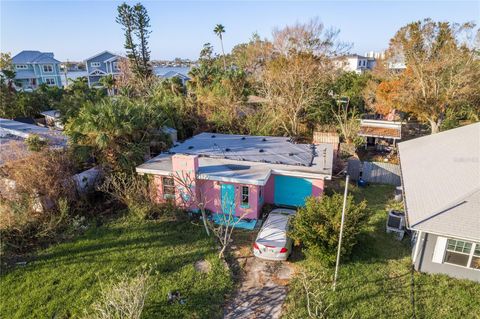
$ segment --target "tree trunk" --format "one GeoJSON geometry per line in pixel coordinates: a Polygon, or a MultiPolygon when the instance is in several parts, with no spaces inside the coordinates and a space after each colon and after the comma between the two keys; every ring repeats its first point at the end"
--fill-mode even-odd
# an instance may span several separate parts
{"type": "Polygon", "coordinates": [[[202,207],[201,212],[204,225],[207,235],[208,236],[210,236],[210,232],[208,228],[207,221],[207,217],[204,209],[202,207]]]}
{"type": "Polygon", "coordinates": [[[431,134],[435,134],[439,132],[440,124],[441,126],[441,122],[442,121],[438,120],[437,121],[429,119],[428,121],[431,128],[431,134]]]}
{"type": "Polygon", "coordinates": [[[226,72],[226,61],[224,49],[223,42],[223,37],[220,35],[221,46],[222,50],[222,55],[223,59],[224,69],[226,72]]]}

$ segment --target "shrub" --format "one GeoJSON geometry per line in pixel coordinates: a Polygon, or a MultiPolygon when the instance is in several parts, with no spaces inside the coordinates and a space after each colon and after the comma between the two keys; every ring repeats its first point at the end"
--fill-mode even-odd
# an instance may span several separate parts
{"type": "Polygon", "coordinates": [[[139,319],[143,311],[146,298],[150,289],[149,278],[149,273],[146,271],[142,271],[135,278],[130,278],[127,276],[123,276],[118,283],[102,289],[100,298],[92,307],[95,314],[87,316],[88,318],[105,319],[139,319]]]}
{"type": "Polygon", "coordinates": [[[178,213],[178,209],[168,203],[161,205],[155,203],[154,199],[155,195],[155,191],[149,181],[147,176],[141,176],[134,173],[133,174],[124,172],[112,172],[105,177],[103,184],[99,186],[99,190],[109,195],[127,207],[130,215],[139,219],[156,219],[164,216],[177,218],[178,213]]]}
{"type": "Polygon", "coordinates": [[[34,134],[29,136],[25,139],[25,141],[28,150],[34,152],[38,152],[42,150],[48,143],[43,139],[37,135],[34,134]]]}
{"type": "Polygon", "coordinates": [[[76,204],[75,186],[72,177],[74,168],[67,151],[44,149],[38,152],[34,152],[27,156],[13,157],[14,159],[5,162],[1,170],[1,180],[6,187],[1,187],[0,206],[0,228],[2,239],[2,248],[0,254],[4,255],[9,249],[18,252],[23,252],[28,250],[39,242],[44,241],[49,241],[57,235],[59,230],[67,224],[70,213],[76,204]]]}
{"type": "MultiPolygon", "coordinates": [[[[291,236],[297,245],[302,243],[309,253],[319,256],[328,265],[335,263],[340,230],[343,201],[343,196],[339,194],[334,194],[331,196],[324,196],[320,199],[312,197],[307,199],[305,207],[300,208],[292,222],[292,229],[291,236]]],[[[343,234],[341,254],[344,257],[349,255],[357,240],[357,236],[366,222],[368,214],[367,203],[365,200],[357,204],[351,195],[347,197],[347,206],[343,234]]]]}
{"type": "Polygon", "coordinates": [[[6,162],[2,168],[3,175],[8,179],[14,181],[15,185],[15,193],[29,195],[56,204],[60,198],[72,199],[75,195],[75,186],[72,177],[75,171],[74,165],[68,153],[62,150],[57,150],[45,149],[41,151],[32,153],[28,156],[6,162]]]}

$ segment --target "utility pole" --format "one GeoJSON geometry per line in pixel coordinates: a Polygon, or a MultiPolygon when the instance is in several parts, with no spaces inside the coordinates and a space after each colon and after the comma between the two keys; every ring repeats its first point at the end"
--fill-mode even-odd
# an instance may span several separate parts
{"type": "Polygon", "coordinates": [[[346,178],[344,196],[342,212],[341,221],[339,240],[337,254],[335,271],[333,285],[333,292],[334,290],[335,292],[338,273],[340,258],[342,240],[345,215],[347,201],[348,189],[349,180],[349,176],[347,173],[346,178]]]}

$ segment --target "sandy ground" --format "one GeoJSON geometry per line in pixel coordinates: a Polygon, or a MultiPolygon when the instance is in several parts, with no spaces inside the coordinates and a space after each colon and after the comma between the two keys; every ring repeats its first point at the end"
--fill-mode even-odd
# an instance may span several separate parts
{"type": "Polygon", "coordinates": [[[224,318],[228,319],[233,318],[250,318],[254,319],[265,318],[280,318],[282,311],[282,306],[288,290],[288,283],[293,274],[293,266],[288,262],[279,262],[265,261],[251,255],[247,257],[243,257],[242,263],[243,273],[240,285],[233,297],[227,305],[225,309],[224,318]]]}

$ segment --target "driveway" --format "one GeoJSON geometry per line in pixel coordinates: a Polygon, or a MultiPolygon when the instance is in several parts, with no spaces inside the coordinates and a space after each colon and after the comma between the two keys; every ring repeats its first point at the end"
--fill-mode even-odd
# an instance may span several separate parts
{"type": "Polygon", "coordinates": [[[265,318],[280,318],[282,310],[282,306],[288,290],[288,283],[293,273],[293,266],[288,262],[279,262],[265,261],[251,256],[246,258],[245,264],[243,268],[244,275],[240,286],[230,302],[226,305],[224,319],[235,318],[250,318],[254,319],[265,318]]]}

